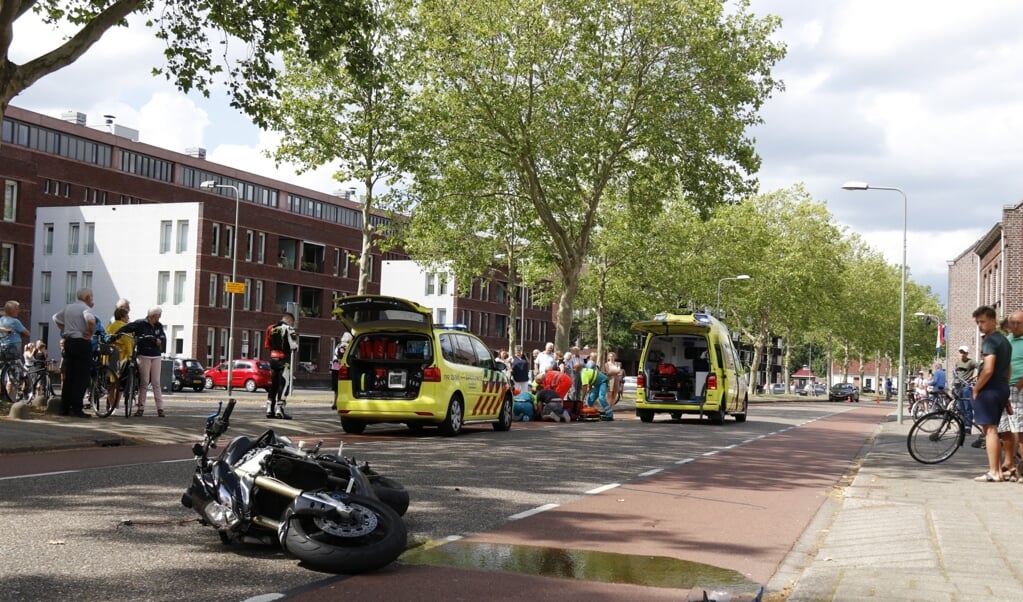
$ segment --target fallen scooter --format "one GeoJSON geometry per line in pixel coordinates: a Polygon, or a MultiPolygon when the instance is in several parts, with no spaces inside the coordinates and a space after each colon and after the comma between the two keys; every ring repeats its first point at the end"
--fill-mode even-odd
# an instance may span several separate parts
{"type": "Polygon", "coordinates": [[[321,443],[307,450],[269,429],[254,440],[244,436],[235,437],[215,460],[208,455],[228,428],[235,401],[231,400],[206,419],[204,442],[193,445],[197,466],[191,484],[181,498],[181,504],[199,513],[202,523],[215,527],[224,543],[249,543],[278,544],[312,569],[339,573],[356,574],[376,570],[396,560],[406,547],[407,531],[401,516],[408,507],[408,494],[400,484],[371,470],[368,465],[338,454],[320,454],[321,443]]]}

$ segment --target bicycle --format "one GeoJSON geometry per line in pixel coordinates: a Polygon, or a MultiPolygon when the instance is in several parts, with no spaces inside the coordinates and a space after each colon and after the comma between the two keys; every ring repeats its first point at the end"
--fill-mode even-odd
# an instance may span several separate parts
{"type": "Polygon", "coordinates": [[[90,381],[87,393],[87,399],[97,416],[103,418],[110,416],[116,408],[117,384],[117,373],[110,365],[117,365],[118,351],[116,347],[107,343],[101,343],[92,353],[92,360],[90,372],[90,381]]]}
{"type": "Polygon", "coordinates": [[[24,382],[24,367],[23,360],[19,357],[15,357],[11,359],[5,359],[0,362],[0,397],[12,404],[21,401],[24,391],[23,380],[24,382]]]}
{"type": "Polygon", "coordinates": [[[132,333],[121,333],[109,336],[111,341],[123,336],[131,336],[133,340],[131,355],[122,363],[116,372],[108,368],[110,372],[117,375],[109,382],[116,382],[113,402],[107,401],[110,405],[109,410],[105,415],[109,416],[123,402],[122,407],[126,418],[133,416],[133,410],[137,403],[141,378],[138,362],[138,341],[145,339],[156,339],[150,335],[137,336],[132,333]]]}
{"type": "Polygon", "coordinates": [[[924,414],[916,419],[907,436],[907,447],[910,454],[916,461],[925,464],[935,464],[943,462],[952,457],[965,442],[966,431],[962,409],[965,405],[958,402],[971,399],[972,393],[971,384],[956,375],[957,382],[953,390],[956,402],[945,408],[924,414]]]}
{"type": "Polygon", "coordinates": [[[48,361],[39,360],[34,362],[34,365],[26,371],[23,382],[24,386],[22,395],[24,399],[30,399],[45,406],[55,394],[50,368],[48,361]]]}

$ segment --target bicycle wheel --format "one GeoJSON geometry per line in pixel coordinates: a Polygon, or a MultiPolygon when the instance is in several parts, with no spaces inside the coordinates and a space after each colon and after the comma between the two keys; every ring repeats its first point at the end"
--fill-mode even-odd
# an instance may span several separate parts
{"type": "Polygon", "coordinates": [[[124,373],[121,377],[120,386],[122,388],[121,401],[125,417],[130,417],[137,401],[138,391],[138,374],[136,370],[129,365],[124,368],[124,373]]]}
{"type": "Polygon", "coordinates": [[[916,461],[926,464],[935,464],[940,463],[952,457],[964,443],[965,431],[962,420],[952,411],[939,411],[926,414],[915,421],[909,432],[907,439],[907,445],[909,453],[916,461]]]}
{"type": "Polygon", "coordinates": [[[52,379],[48,372],[44,371],[35,377],[32,386],[32,396],[33,400],[43,406],[47,405],[49,401],[54,395],[52,387],[52,379]]]}
{"type": "Polygon", "coordinates": [[[104,365],[95,369],[93,372],[88,393],[88,398],[97,416],[103,418],[107,417],[115,410],[114,401],[114,382],[115,374],[108,366],[104,365]]]}
{"type": "Polygon", "coordinates": [[[0,369],[0,399],[10,403],[14,403],[13,397],[15,385],[12,381],[13,375],[10,373],[9,364],[4,364],[0,369]],[[12,391],[9,393],[8,389],[12,391]]]}

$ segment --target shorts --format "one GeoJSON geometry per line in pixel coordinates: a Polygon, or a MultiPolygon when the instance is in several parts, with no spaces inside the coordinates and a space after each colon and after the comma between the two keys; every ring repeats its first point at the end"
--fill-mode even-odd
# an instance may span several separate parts
{"type": "Polygon", "coordinates": [[[981,391],[972,402],[974,413],[974,423],[980,425],[998,425],[1009,396],[1009,387],[1007,383],[989,383],[981,391]]]}

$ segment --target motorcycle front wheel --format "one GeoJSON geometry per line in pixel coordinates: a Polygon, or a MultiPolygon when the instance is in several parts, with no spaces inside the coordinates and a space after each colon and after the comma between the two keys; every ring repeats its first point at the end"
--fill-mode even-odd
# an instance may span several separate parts
{"type": "Polygon", "coordinates": [[[401,518],[385,503],[364,496],[346,495],[343,500],[353,509],[350,517],[329,518],[307,515],[295,515],[290,507],[283,516],[287,527],[282,544],[286,551],[297,557],[311,569],[348,574],[358,574],[374,571],[396,560],[405,550],[407,539],[407,529],[401,518]]]}

